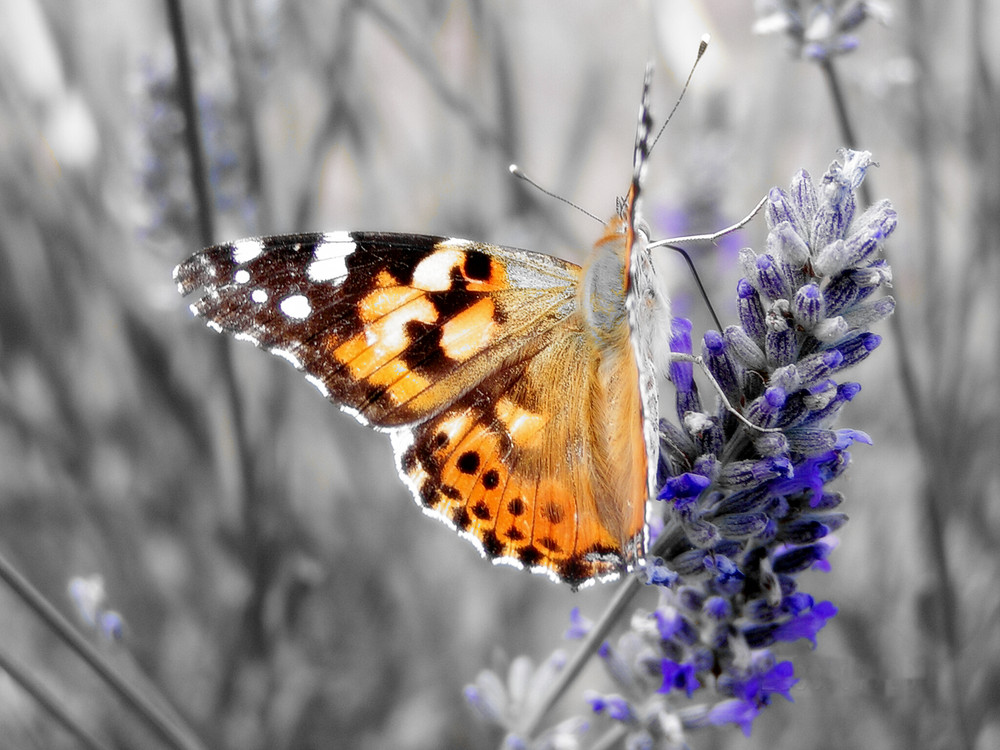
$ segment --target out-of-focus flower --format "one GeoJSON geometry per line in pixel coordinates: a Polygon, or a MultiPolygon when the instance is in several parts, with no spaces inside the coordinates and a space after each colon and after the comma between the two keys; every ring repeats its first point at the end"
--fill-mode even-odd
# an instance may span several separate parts
{"type": "Polygon", "coordinates": [[[865,20],[872,18],[886,24],[890,18],[890,11],[886,3],[875,0],[760,0],[756,3],[758,19],[753,26],[755,33],[783,33],[791,42],[793,53],[806,59],[823,60],[852,51],[860,44],[854,32],[865,20]]]}
{"type": "Polygon", "coordinates": [[[67,586],[68,593],[81,620],[90,628],[109,641],[121,641],[125,634],[125,624],[121,614],[107,607],[107,597],[103,577],[98,574],[84,577],[80,576],[72,578],[67,586]]]}

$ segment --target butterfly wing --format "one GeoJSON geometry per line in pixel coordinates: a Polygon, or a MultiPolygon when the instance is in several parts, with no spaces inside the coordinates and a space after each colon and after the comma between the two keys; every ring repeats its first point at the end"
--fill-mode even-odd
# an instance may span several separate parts
{"type": "Polygon", "coordinates": [[[330,399],[369,425],[391,431],[399,472],[424,510],[457,528],[490,558],[544,572],[577,586],[595,577],[609,577],[635,565],[643,552],[646,467],[634,355],[628,345],[607,352],[597,348],[577,305],[580,268],[550,256],[460,240],[416,235],[353,232],[272,237],[219,245],[200,252],[178,266],[174,275],[182,294],[204,290],[191,309],[215,328],[248,340],[291,361],[330,399]]]}
{"type": "Polygon", "coordinates": [[[460,240],[409,234],[344,232],[277,236],[218,245],[195,254],[174,271],[182,295],[204,288],[191,310],[218,330],[232,333],[293,362],[322,393],[367,424],[384,429],[417,422],[440,411],[498,367],[508,356],[530,357],[532,342],[572,313],[579,267],[546,255],[460,240]]]}
{"type": "Polygon", "coordinates": [[[544,345],[531,356],[511,362],[491,374],[446,411],[409,430],[399,430],[393,437],[399,469],[420,504],[475,541],[485,554],[497,561],[540,570],[575,586],[594,578],[610,578],[635,565],[643,553],[646,471],[636,370],[630,347],[622,348],[620,361],[612,361],[594,343],[576,313],[543,337],[544,345]]]}

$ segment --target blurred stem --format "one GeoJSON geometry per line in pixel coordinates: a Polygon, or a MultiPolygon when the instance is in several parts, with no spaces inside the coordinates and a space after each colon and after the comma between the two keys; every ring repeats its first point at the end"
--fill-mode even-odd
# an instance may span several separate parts
{"type": "Polygon", "coordinates": [[[526,722],[522,732],[524,737],[532,737],[538,730],[545,717],[597,650],[634,597],[641,591],[645,584],[637,575],[630,575],[623,582],[600,619],[582,641],[580,647],[560,673],[555,683],[526,722]]]}
{"type": "MultiPolygon", "coordinates": [[[[536,733],[545,717],[602,644],[627,607],[646,585],[641,572],[630,574],[621,584],[617,592],[596,624],[582,641],[578,650],[560,673],[552,687],[526,722],[522,730],[523,737],[530,738],[536,733]]],[[[682,529],[678,524],[668,523],[649,551],[649,555],[670,560],[686,548],[686,538],[682,529]]]]}
{"type": "MultiPolygon", "coordinates": [[[[180,0],[165,0],[177,64],[178,94],[185,121],[186,143],[191,166],[192,186],[197,203],[201,244],[207,247],[215,242],[214,218],[193,78],[187,34],[180,0]]],[[[255,582],[259,581],[257,562],[265,557],[258,552],[264,533],[260,527],[261,492],[250,469],[253,465],[230,347],[231,340],[220,336],[215,350],[220,376],[224,383],[235,446],[236,474],[241,481],[242,515],[245,526],[241,560],[250,570],[255,582]]],[[[228,667],[223,671],[224,681],[220,689],[219,703],[226,705],[230,699],[233,685],[237,678],[236,659],[245,650],[247,633],[257,633],[259,628],[240,628],[240,638],[232,639],[228,667]]],[[[252,621],[255,616],[253,609],[263,596],[259,590],[254,592],[244,612],[244,621],[252,621]]]]}
{"type": "MultiPolygon", "coordinates": [[[[957,670],[962,649],[959,607],[948,559],[948,548],[945,536],[948,526],[948,507],[956,485],[951,462],[947,460],[946,430],[953,430],[955,410],[951,401],[934,398],[940,418],[935,420],[933,411],[924,411],[924,403],[914,403],[912,413],[927,417],[917,437],[927,475],[925,485],[920,493],[925,521],[922,525],[935,579],[935,595],[928,600],[937,606],[937,618],[943,633],[945,656],[937,660],[941,675],[937,693],[928,697],[952,709],[957,747],[971,749],[973,745],[965,703],[966,684],[957,670]]],[[[931,341],[942,341],[945,334],[941,327],[947,305],[940,297],[942,284],[938,259],[938,249],[947,245],[941,241],[937,217],[939,181],[932,154],[936,153],[930,125],[935,119],[936,98],[931,93],[931,66],[927,58],[932,39],[938,32],[928,27],[923,4],[912,2],[907,27],[907,50],[917,69],[916,85],[912,87],[914,102],[914,151],[924,156],[916,161],[919,167],[918,196],[922,225],[916,235],[922,240],[921,255],[926,259],[925,278],[929,292],[927,324],[931,341]]]]}
{"type": "Polygon", "coordinates": [[[107,750],[107,747],[90,735],[63,707],[55,695],[20,664],[15,661],[4,651],[0,648],[0,669],[6,672],[21,688],[35,699],[48,713],[61,726],[79,742],[81,747],[91,750],[107,750]]]}
{"type": "Polygon", "coordinates": [[[179,750],[201,750],[202,746],[190,730],[167,718],[160,709],[145,696],[136,691],[131,684],[121,677],[87,639],[83,637],[65,617],[23,576],[0,554],[0,577],[38,616],[72,650],[168,745],[179,750]]]}
{"type": "Polygon", "coordinates": [[[610,728],[591,746],[590,750],[611,750],[622,747],[622,743],[626,736],[626,725],[621,723],[617,723],[610,728]]]}
{"type": "Polygon", "coordinates": [[[259,99],[253,95],[259,90],[257,77],[253,74],[258,70],[258,53],[253,47],[255,37],[247,29],[250,24],[248,4],[223,2],[220,7],[223,29],[228,38],[232,59],[233,74],[235,79],[235,108],[246,134],[246,147],[241,155],[242,166],[246,173],[247,193],[253,200],[256,211],[256,226],[250,230],[255,234],[260,233],[271,234],[274,222],[271,212],[271,202],[265,199],[264,160],[261,147],[262,140],[253,105],[259,99]]]}
{"type": "MultiPolygon", "coordinates": [[[[962,686],[955,667],[960,653],[958,613],[958,605],[955,599],[944,536],[947,523],[941,504],[948,495],[945,486],[947,467],[940,467],[938,458],[942,453],[937,446],[935,421],[931,419],[918,385],[911,351],[903,322],[904,305],[898,305],[888,320],[895,342],[896,364],[913,428],[914,438],[925,469],[923,490],[919,494],[923,507],[925,522],[923,526],[937,585],[938,596],[933,597],[944,633],[947,658],[938,662],[946,687],[943,692],[950,695],[957,739],[961,748],[972,748],[964,706],[962,686]]],[[[926,124],[930,119],[924,88],[927,81],[923,50],[918,38],[921,31],[919,17],[911,21],[910,53],[921,72],[913,89],[917,101],[916,132],[918,143],[917,153],[926,155],[931,153],[926,124]]],[[[828,58],[820,64],[833,101],[842,137],[849,148],[856,149],[858,144],[841,86],[832,60],[828,58]]],[[[934,179],[921,180],[923,213],[925,242],[934,242],[937,224],[933,222],[934,208],[930,199],[933,189],[934,179]]],[[[861,195],[865,205],[871,205],[870,181],[861,185],[861,195]]],[[[921,3],[910,3],[915,11],[921,3]]],[[[936,274],[930,274],[928,280],[936,279],[936,274]]]]}
{"type": "Polygon", "coordinates": [[[466,97],[454,89],[445,78],[431,48],[422,40],[411,34],[395,16],[375,2],[364,3],[363,9],[387,32],[403,51],[406,57],[423,75],[424,79],[438,97],[447,107],[456,112],[466,121],[478,140],[485,144],[503,147],[505,139],[489,121],[481,116],[466,97]]]}
{"type": "MultiPolygon", "coordinates": [[[[914,421],[914,433],[919,437],[927,434],[922,418],[924,413],[920,408],[923,401],[917,381],[909,341],[903,325],[905,305],[897,305],[893,315],[889,316],[888,320],[895,344],[896,364],[906,401],[912,408],[908,410],[914,421]]],[[[820,65],[829,89],[834,105],[843,140],[848,148],[859,149],[859,142],[855,134],[836,70],[831,59],[826,59],[820,65]]],[[[865,205],[869,207],[872,203],[870,178],[861,184],[859,192],[865,205]]]]}
{"type": "Polygon", "coordinates": [[[338,135],[338,130],[343,130],[348,138],[361,152],[367,149],[368,130],[359,126],[358,119],[350,114],[357,107],[350,102],[351,88],[350,78],[356,47],[362,35],[358,33],[359,7],[358,2],[345,2],[340,10],[333,38],[327,42],[328,49],[308,50],[316,57],[324,60],[322,71],[328,94],[319,105],[324,108],[311,140],[303,152],[311,155],[306,161],[306,176],[300,183],[299,193],[294,201],[293,226],[300,228],[310,225],[323,170],[327,163],[326,155],[330,144],[338,135]]]}
{"type": "MultiPolygon", "coordinates": [[[[823,74],[833,100],[835,112],[843,141],[848,148],[858,149],[858,139],[854,131],[851,119],[848,112],[847,105],[832,59],[828,57],[820,61],[820,68],[823,74]]],[[[862,183],[859,191],[865,204],[871,206],[872,200],[868,181],[862,183]]]]}
{"type": "Polygon", "coordinates": [[[195,94],[188,42],[184,22],[183,11],[180,0],[165,0],[171,37],[174,47],[177,69],[177,90],[185,121],[185,141],[191,168],[192,186],[197,207],[200,241],[204,247],[213,244],[215,235],[214,216],[212,210],[211,193],[202,144],[202,135],[195,94]]]}

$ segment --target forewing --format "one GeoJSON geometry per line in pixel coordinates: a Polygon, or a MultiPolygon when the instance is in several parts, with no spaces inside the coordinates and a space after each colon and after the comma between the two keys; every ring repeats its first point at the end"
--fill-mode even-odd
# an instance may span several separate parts
{"type": "Polygon", "coordinates": [[[199,252],[177,267],[174,276],[183,295],[202,288],[202,296],[191,305],[192,311],[218,330],[231,332],[291,361],[327,396],[369,425],[391,427],[418,422],[443,410],[512,357],[522,359],[530,355],[547,332],[572,313],[579,267],[546,255],[468,241],[413,234],[342,232],[325,234],[300,234],[247,240],[215,246],[199,252]]]}

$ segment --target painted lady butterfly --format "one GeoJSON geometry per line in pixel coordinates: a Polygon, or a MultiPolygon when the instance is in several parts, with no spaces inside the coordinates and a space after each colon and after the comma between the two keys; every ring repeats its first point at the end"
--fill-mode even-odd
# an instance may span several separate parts
{"type": "Polygon", "coordinates": [[[665,335],[669,302],[658,290],[637,203],[648,150],[650,69],[646,69],[629,192],[583,267],[547,255],[460,239],[398,233],[344,232],[267,237],[217,245],[196,254],[176,267],[174,278],[182,295],[204,289],[190,309],[216,330],[230,332],[291,361],[322,393],[365,424],[390,433],[399,473],[422,509],[451,525],[495,562],[524,567],[577,586],[595,579],[611,579],[642,564],[646,546],[645,513],[647,499],[653,494],[658,453],[657,402],[652,343],[665,335]]]}

